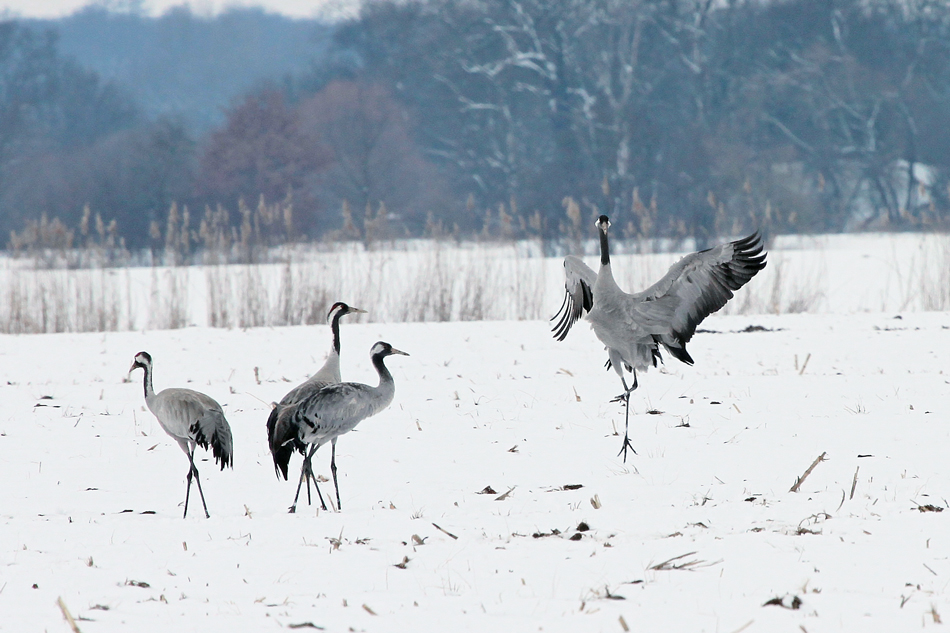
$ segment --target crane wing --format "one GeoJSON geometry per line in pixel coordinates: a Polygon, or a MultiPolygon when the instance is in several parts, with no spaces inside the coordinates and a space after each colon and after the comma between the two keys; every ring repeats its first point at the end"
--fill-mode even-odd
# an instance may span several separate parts
{"type": "Polygon", "coordinates": [[[206,449],[210,448],[216,461],[222,470],[227,466],[233,466],[233,447],[231,430],[223,413],[220,409],[209,409],[192,425],[191,430],[194,435],[196,443],[206,449]]]}
{"type": "Polygon", "coordinates": [[[744,285],[767,264],[760,235],[754,233],[748,237],[689,255],[674,264],[663,278],[646,290],[634,296],[642,301],[648,302],[670,297],[678,298],[670,325],[672,335],[682,345],[689,341],[698,325],[710,314],[720,309],[733,297],[733,293],[744,285]]]}
{"type": "Polygon", "coordinates": [[[582,316],[583,312],[589,312],[593,306],[593,287],[597,278],[597,274],[579,258],[574,256],[567,256],[564,261],[565,277],[565,296],[561,307],[551,321],[557,319],[557,323],[552,330],[556,339],[561,342],[566,338],[567,334],[576,321],[582,316]]]}
{"type": "Polygon", "coordinates": [[[295,407],[294,417],[304,434],[316,438],[331,438],[349,431],[361,421],[377,412],[380,404],[388,405],[388,402],[382,403],[362,394],[366,392],[372,392],[373,388],[368,385],[358,383],[344,382],[325,387],[308,399],[300,402],[295,407]]]}
{"type": "Polygon", "coordinates": [[[340,382],[340,380],[329,380],[315,375],[297,386],[287,393],[280,401],[280,405],[287,406],[306,399],[328,385],[340,382]]]}
{"type": "Polygon", "coordinates": [[[289,461],[295,450],[303,455],[306,451],[305,445],[299,440],[299,430],[294,420],[294,410],[296,404],[307,399],[331,383],[319,375],[327,366],[326,364],[321,372],[296,387],[286,394],[279,403],[271,410],[267,422],[267,436],[275,467],[275,472],[286,480],[288,476],[289,461]]]}
{"type": "Polygon", "coordinates": [[[175,388],[164,390],[155,396],[152,407],[161,424],[162,419],[171,420],[185,428],[165,429],[178,439],[189,438],[202,448],[211,450],[215,460],[223,470],[226,466],[233,465],[233,447],[231,430],[219,403],[205,394],[188,389],[175,388]]]}
{"type": "Polygon", "coordinates": [[[267,431],[268,443],[273,459],[278,479],[281,474],[287,481],[289,461],[295,450],[305,454],[305,446],[298,438],[298,428],[293,421],[293,413],[295,404],[278,404],[271,411],[267,423],[267,431]]]}

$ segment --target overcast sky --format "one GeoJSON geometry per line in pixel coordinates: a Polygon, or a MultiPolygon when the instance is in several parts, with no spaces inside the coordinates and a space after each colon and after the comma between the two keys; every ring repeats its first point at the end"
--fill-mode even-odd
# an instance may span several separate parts
{"type": "Polygon", "coordinates": [[[151,15],[159,15],[171,7],[188,3],[194,12],[203,15],[215,14],[226,8],[233,6],[263,6],[267,10],[295,17],[339,16],[345,7],[351,13],[359,0],[100,0],[96,1],[84,0],[0,0],[0,14],[4,17],[35,17],[50,18],[68,15],[89,4],[96,4],[111,7],[118,10],[127,10],[131,7],[141,7],[142,12],[151,15]]]}

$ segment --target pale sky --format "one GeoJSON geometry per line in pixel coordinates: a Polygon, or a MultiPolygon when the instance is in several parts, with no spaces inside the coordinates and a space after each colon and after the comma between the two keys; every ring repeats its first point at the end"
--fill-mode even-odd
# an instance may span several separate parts
{"type": "Polygon", "coordinates": [[[102,5],[118,10],[127,10],[133,7],[141,7],[143,13],[150,15],[159,15],[165,12],[168,8],[185,4],[189,5],[194,13],[201,15],[212,15],[232,6],[261,6],[269,11],[295,17],[338,17],[342,14],[353,14],[359,0],[0,0],[0,17],[21,17],[54,18],[70,14],[83,7],[92,4],[102,5]]]}

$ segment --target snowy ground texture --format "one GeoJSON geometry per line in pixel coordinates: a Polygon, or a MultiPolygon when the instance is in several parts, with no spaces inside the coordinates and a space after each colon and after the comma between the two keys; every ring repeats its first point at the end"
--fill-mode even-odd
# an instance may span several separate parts
{"type": "MultiPolygon", "coordinates": [[[[302,501],[298,515],[287,514],[296,483],[276,480],[263,429],[270,404],[321,365],[330,339],[327,326],[240,330],[193,328],[174,331],[0,337],[0,631],[70,631],[56,600],[61,598],[80,631],[264,631],[286,629],[341,631],[762,631],[910,631],[950,619],[950,480],[949,313],[709,317],[690,345],[694,368],[675,362],[644,376],[634,398],[631,434],[638,453],[624,464],[618,457],[623,408],[608,401],[619,392],[619,380],[603,369],[605,354],[587,327],[576,327],[565,343],[554,342],[544,322],[416,324],[343,324],[343,378],[375,383],[368,348],[380,338],[413,355],[388,359],[398,386],[393,406],[340,440],[338,454],[343,511],[320,512],[302,501]],[[187,460],[144,407],[140,371],[127,383],[126,370],[140,349],[155,356],[155,387],[191,386],[222,402],[235,435],[235,469],[219,472],[208,459],[198,463],[212,517],[206,521],[197,504],[181,519],[187,460]],[[796,493],[788,489],[824,453],[796,493]]],[[[329,451],[322,448],[314,463],[317,474],[329,477],[329,451]]]]}

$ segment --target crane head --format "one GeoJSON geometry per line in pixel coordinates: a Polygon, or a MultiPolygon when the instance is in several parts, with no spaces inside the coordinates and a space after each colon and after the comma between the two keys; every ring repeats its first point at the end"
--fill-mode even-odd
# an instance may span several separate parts
{"type": "Polygon", "coordinates": [[[327,323],[332,322],[335,317],[341,317],[347,314],[366,313],[367,311],[350,306],[343,302],[335,302],[327,314],[327,323]]]}
{"type": "Polygon", "coordinates": [[[133,362],[129,370],[130,375],[135,368],[142,368],[148,371],[152,364],[152,359],[149,353],[142,351],[135,355],[133,362]]]}
{"type": "Polygon", "coordinates": [[[610,226],[610,222],[608,216],[604,215],[600,215],[595,223],[598,228],[602,231],[606,233],[608,227],[610,226]]]}
{"type": "Polygon", "coordinates": [[[393,347],[388,343],[380,341],[375,343],[371,349],[371,357],[384,357],[396,354],[409,356],[409,354],[393,347]]]}

